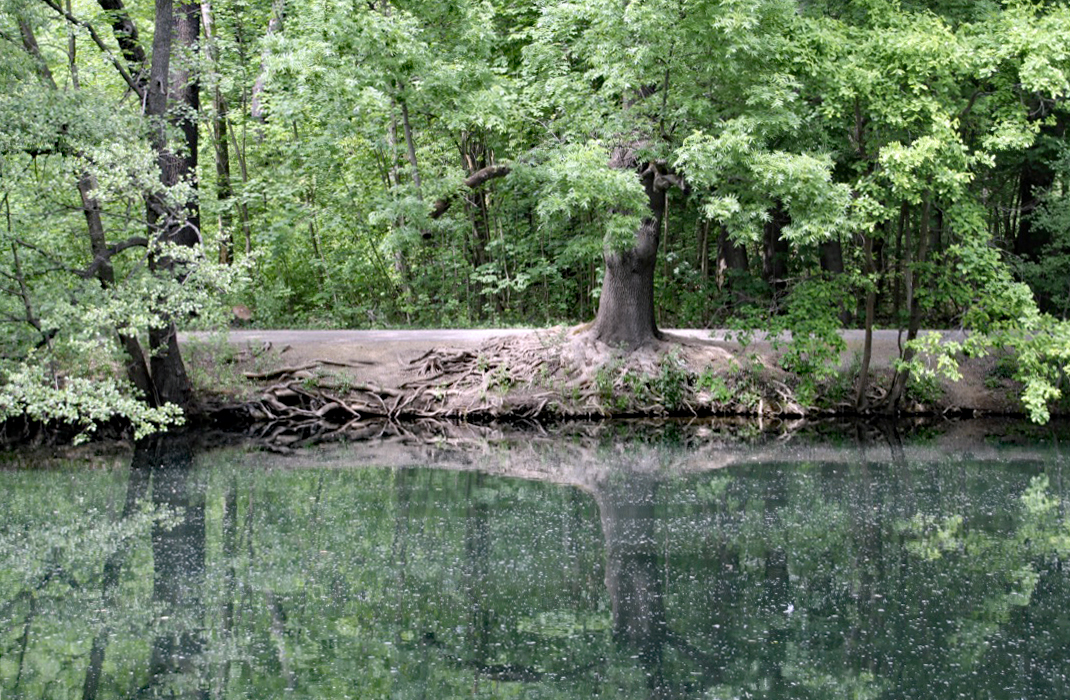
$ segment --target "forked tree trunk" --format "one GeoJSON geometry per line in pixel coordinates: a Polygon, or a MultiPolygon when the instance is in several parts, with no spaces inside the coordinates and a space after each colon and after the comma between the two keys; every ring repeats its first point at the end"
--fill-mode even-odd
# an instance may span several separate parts
{"type": "Polygon", "coordinates": [[[590,331],[594,338],[606,344],[632,350],[662,337],[656,326],[654,304],[654,276],[662,218],[664,213],[666,184],[661,183],[654,165],[647,165],[641,174],[649,203],[649,211],[636,232],[634,245],[629,249],[615,250],[608,248],[604,251],[605,273],[598,311],[590,331]]]}

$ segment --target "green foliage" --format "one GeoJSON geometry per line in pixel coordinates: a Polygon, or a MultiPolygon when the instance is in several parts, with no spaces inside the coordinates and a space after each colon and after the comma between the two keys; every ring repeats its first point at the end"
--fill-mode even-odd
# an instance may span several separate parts
{"type": "MultiPolygon", "coordinates": [[[[735,0],[731,2],[453,2],[353,3],[293,0],[281,31],[265,33],[273,9],[266,2],[214,4],[214,28],[190,56],[202,85],[198,177],[164,189],[140,106],[114,68],[110,17],[91,6],[72,8],[112,47],[102,55],[81,29],[75,29],[77,89],[67,53],[68,24],[47,7],[9,1],[0,17],[0,34],[11,39],[0,57],[0,174],[6,235],[0,254],[3,355],[18,360],[55,330],[55,361],[69,362],[109,325],[138,328],[170,314],[204,323],[213,299],[249,305],[262,326],[369,327],[577,323],[594,315],[602,281],[599,260],[603,249],[628,247],[650,208],[637,172],[655,164],[669,193],[655,287],[661,325],[708,327],[739,317],[739,327],[792,334],[784,365],[802,377],[801,396],[809,398],[838,363],[836,327],[864,324],[863,304],[846,304],[873,290],[877,325],[900,328],[915,309],[924,328],[953,328],[1032,339],[1022,374],[1034,416],[1058,393],[1059,334],[1033,330],[1054,323],[1036,316],[1038,310],[1064,316],[1070,306],[1066,147],[1070,9],[1058,3],[735,0]],[[114,289],[68,273],[87,269],[91,258],[77,183],[90,174],[110,245],[145,235],[144,201],[155,197],[176,211],[196,200],[206,252],[183,283],[146,274],[148,259],[138,247],[116,256],[114,289]],[[242,263],[229,281],[205,261],[222,248],[242,263]],[[750,260],[748,269],[725,269],[721,231],[750,260]],[[56,90],[21,41],[24,26],[33,29],[56,90]],[[771,280],[769,251],[786,241],[789,253],[782,279],[771,280]],[[817,246],[839,244],[844,272],[825,270],[817,246]],[[487,166],[506,166],[510,173],[469,189],[463,182],[487,166]],[[1009,256],[1023,246],[1023,221],[1043,238],[1036,255],[1009,256]],[[1020,200],[1028,172],[1039,173],[1039,208],[1020,200]],[[247,115],[255,84],[263,120],[247,115]],[[242,269],[254,283],[239,290],[242,269]]],[[[128,8],[143,37],[151,35],[151,7],[128,8]]]]}

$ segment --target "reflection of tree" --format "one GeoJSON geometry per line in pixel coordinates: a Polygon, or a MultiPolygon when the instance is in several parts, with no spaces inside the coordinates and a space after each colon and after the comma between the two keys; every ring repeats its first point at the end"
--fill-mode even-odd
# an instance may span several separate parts
{"type": "Polygon", "coordinates": [[[156,523],[151,534],[154,567],[153,602],[159,614],[159,626],[152,645],[148,683],[138,692],[141,696],[168,680],[173,680],[178,697],[207,697],[207,688],[196,667],[204,644],[202,598],[205,579],[205,502],[204,485],[193,470],[193,453],[187,435],[166,435],[153,438],[139,445],[135,459],[146,460],[151,465],[153,506],[177,514],[177,523],[156,523]]]}
{"type": "Polygon", "coordinates": [[[93,489],[69,489],[62,480],[36,482],[33,498],[16,495],[1,505],[0,537],[12,532],[17,516],[41,529],[53,520],[68,534],[76,517],[129,543],[77,558],[75,548],[43,554],[17,581],[0,565],[3,696],[30,696],[153,697],[204,697],[210,677],[214,697],[276,697],[289,685],[307,697],[337,697],[339,687],[357,697],[744,697],[785,698],[979,696],[1070,697],[1061,661],[1070,657],[1066,563],[1070,550],[1058,463],[1044,463],[1048,481],[1029,480],[1039,463],[1002,465],[961,460],[919,462],[910,450],[887,452],[896,435],[873,432],[865,454],[826,462],[761,463],[702,473],[675,471],[678,452],[645,442],[616,442],[586,463],[563,445],[541,466],[557,485],[442,470],[238,469],[222,455],[210,471],[192,468],[188,448],[158,444],[139,451],[128,479],[94,477],[93,489]],[[83,641],[75,669],[60,682],[45,678],[37,661],[63,636],[83,641]],[[94,499],[91,509],[66,503],[79,491],[94,499]],[[17,590],[40,583],[34,604],[17,590]],[[135,504],[148,495],[165,516],[135,504]],[[26,669],[17,676],[21,645],[26,669]]]}
{"type": "MultiPolygon", "coordinates": [[[[131,462],[126,495],[120,521],[127,521],[134,515],[145,496],[149,484],[150,464],[146,458],[149,453],[145,450],[136,450],[131,462]]],[[[105,622],[95,636],[92,644],[82,692],[82,700],[95,700],[97,694],[108,641],[111,634],[111,625],[105,622]]],[[[118,602],[116,595],[120,576],[129,551],[128,543],[122,543],[105,561],[102,578],[101,593],[103,608],[107,610],[115,608],[118,602]]]]}
{"type": "Polygon", "coordinates": [[[655,532],[657,517],[655,511],[658,482],[647,474],[628,479],[611,477],[594,495],[599,508],[606,551],[605,583],[611,600],[614,638],[622,645],[636,652],[647,676],[648,687],[653,697],[661,697],[667,690],[663,665],[665,644],[668,640],[660,560],[655,532]]]}

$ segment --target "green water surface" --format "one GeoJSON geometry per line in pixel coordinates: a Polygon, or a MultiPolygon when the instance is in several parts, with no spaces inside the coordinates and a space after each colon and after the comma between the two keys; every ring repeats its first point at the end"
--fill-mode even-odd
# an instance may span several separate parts
{"type": "Polygon", "coordinates": [[[1057,440],[1014,442],[987,435],[972,443],[912,443],[853,436],[784,447],[773,441],[739,445],[696,432],[685,437],[620,431],[613,437],[516,440],[427,451],[423,466],[364,466],[370,446],[356,444],[284,459],[242,449],[196,452],[178,438],[142,446],[129,462],[107,468],[74,464],[0,470],[0,698],[19,698],[1070,698],[1070,528],[1066,465],[1057,440]]]}

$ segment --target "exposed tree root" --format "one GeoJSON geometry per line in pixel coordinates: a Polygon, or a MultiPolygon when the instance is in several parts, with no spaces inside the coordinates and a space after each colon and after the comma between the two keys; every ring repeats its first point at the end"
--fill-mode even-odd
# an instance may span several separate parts
{"type": "Polygon", "coordinates": [[[671,337],[625,353],[596,340],[581,330],[558,329],[541,333],[492,339],[475,350],[435,348],[410,361],[406,369],[413,378],[395,389],[366,383],[353,383],[323,371],[325,366],[341,366],[347,363],[317,361],[266,372],[245,374],[252,379],[275,381],[257,399],[244,405],[246,421],[256,426],[256,437],[277,448],[287,449],[344,435],[366,419],[385,419],[388,424],[414,421],[455,420],[481,421],[614,416],[721,415],[801,416],[806,414],[781,374],[755,360],[742,363],[717,343],[671,337]]]}

